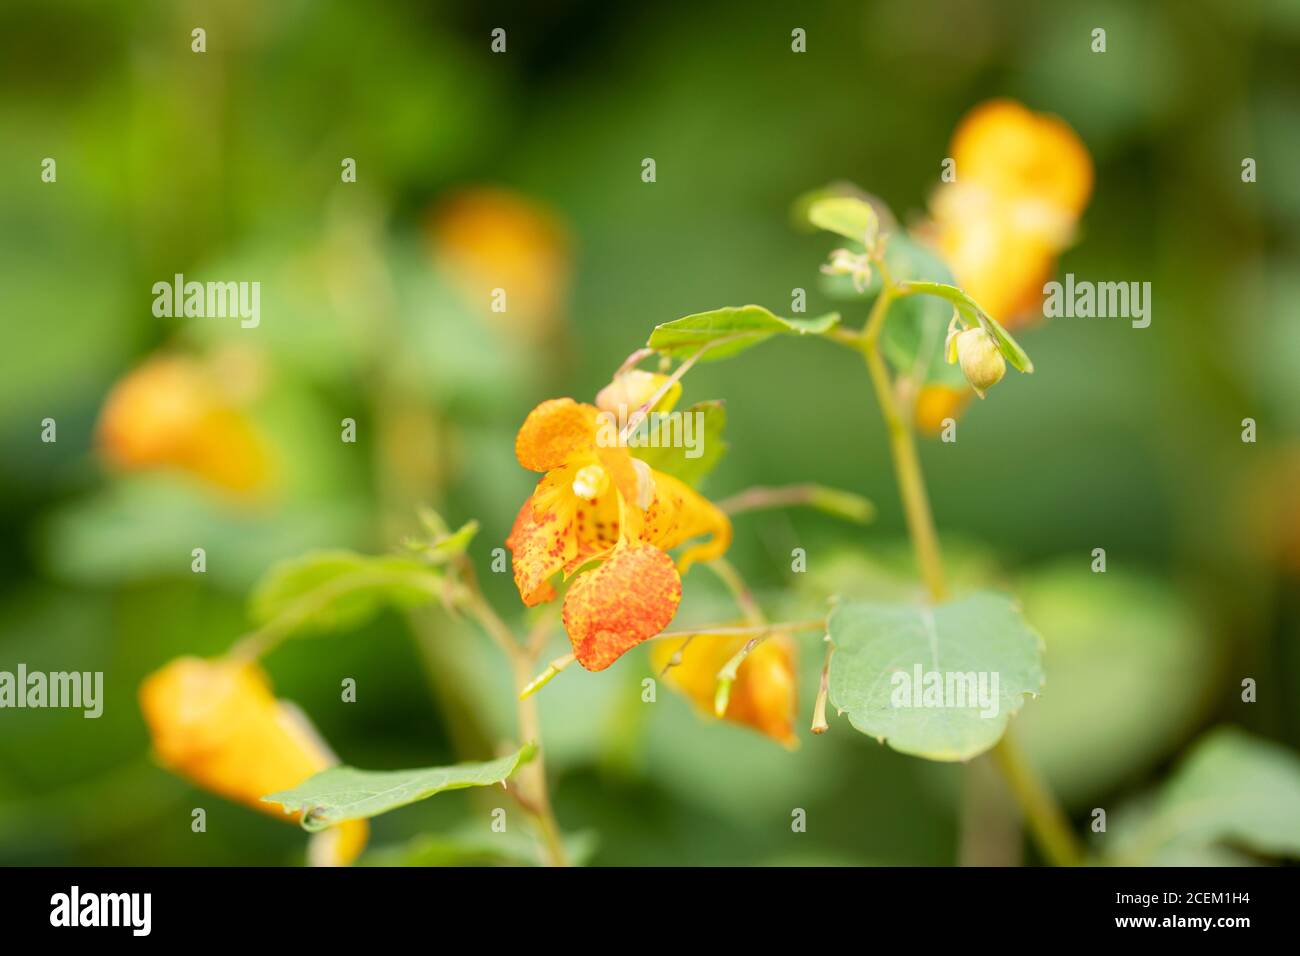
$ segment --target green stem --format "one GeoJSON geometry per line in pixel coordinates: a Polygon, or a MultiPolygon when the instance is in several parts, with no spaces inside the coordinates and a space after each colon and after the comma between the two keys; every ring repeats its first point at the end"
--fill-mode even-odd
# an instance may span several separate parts
{"type": "Polygon", "coordinates": [[[1083,851],[1063,812],[1048,788],[1028,761],[1008,730],[990,753],[1013,793],[1043,854],[1055,866],[1075,866],[1084,862],[1083,851]]]}
{"type": "Polygon", "coordinates": [[[883,288],[873,307],[860,341],[860,347],[870,374],[888,434],[897,481],[902,499],[908,528],[922,577],[933,600],[942,602],[948,593],[937,536],[911,427],[897,405],[889,375],[878,346],[879,337],[890,303],[903,295],[889,280],[882,267],[883,288]]]}
{"type": "MultiPolygon", "coordinates": [[[[543,849],[551,866],[564,867],[568,865],[567,856],[551,803],[541,748],[532,762],[521,769],[520,773],[527,792],[527,804],[535,819],[543,849]]],[[[541,730],[536,698],[531,696],[517,701],[520,735],[524,741],[541,741],[541,730]]],[[[523,654],[514,659],[515,682],[521,689],[528,680],[532,664],[523,654]]]]}
{"type": "Polygon", "coordinates": [[[767,621],[751,592],[738,571],[727,559],[718,556],[707,564],[729,590],[748,624],[762,627],[767,621]]]}
{"type": "Polygon", "coordinates": [[[540,745],[535,759],[520,769],[519,775],[521,803],[531,812],[536,822],[543,849],[551,866],[568,866],[567,857],[550,799],[543,753],[540,748],[541,728],[536,699],[531,693],[523,693],[529,686],[535,659],[529,648],[517,641],[513,633],[483,596],[472,578],[465,585],[462,603],[467,611],[488,633],[510,661],[518,694],[516,699],[518,726],[521,742],[534,742],[540,745]]]}
{"type": "MultiPolygon", "coordinates": [[[[910,421],[898,407],[889,373],[877,345],[888,310],[894,300],[921,290],[902,288],[892,282],[881,262],[882,290],[856,343],[863,354],[885,422],[907,525],[920,572],[933,602],[946,600],[948,588],[935,527],[910,421]]],[[[1014,795],[1044,856],[1055,865],[1075,865],[1083,861],[1083,852],[1053,796],[1020,751],[1007,732],[991,753],[1014,795]]]]}

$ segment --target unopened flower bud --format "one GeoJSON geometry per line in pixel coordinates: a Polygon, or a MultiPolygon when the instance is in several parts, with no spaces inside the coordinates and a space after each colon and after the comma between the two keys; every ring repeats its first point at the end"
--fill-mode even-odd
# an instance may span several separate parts
{"type": "MultiPolygon", "coordinates": [[[[669,380],[668,376],[637,369],[632,369],[618,375],[598,393],[596,400],[597,407],[611,414],[631,415],[652,398],[669,380]]],[[[671,410],[681,392],[681,383],[674,382],[656,403],[654,411],[665,412],[671,410]]]]}
{"type": "Polygon", "coordinates": [[[982,326],[961,332],[956,339],[956,351],[963,374],[981,398],[985,390],[999,382],[1005,373],[1006,362],[996,344],[982,326]]]}

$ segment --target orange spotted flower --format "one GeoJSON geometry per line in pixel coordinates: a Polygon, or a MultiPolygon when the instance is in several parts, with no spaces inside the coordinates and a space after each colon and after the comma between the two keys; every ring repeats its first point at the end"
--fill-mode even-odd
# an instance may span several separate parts
{"type": "MultiPolygon", "coordinates": [[[[797,690],[794,641],[786,634],[774,634],[751,651],[741,663],[730,691],[723,719],[750,727],[789,747],[797,745],[794,725],[797,708],[797,690]]],[[[724,636],[701,635],[693,638],[684,649],[679,641],[656,641],[651,651],[651,661],[656,673],[663,671],[665,682],[683,693],[703,713],[713,716],[719,672],[750,638],[743,636],[724,636]],[[680,662],[664,671],[678,649],[682,652],[680,662]]]]}
{"type": "Polygon", "coordinates": [[[1035,113],[1013,100],[999,99],[980,104],[964,117],[954,134],[950,148],[956,180],[942,184],[931,198],[933,240],[953,271],[958,284],[997,319],[1010,328],[1020,324],[1041,304],[1042,288],[1054,270],[1056,257],[1073,242],[1077,222],[1091,195],[1094,168],[1086,148],[1072,128],[1056,116],[1035,113]]]}
{"type": "MultiPolygon", "coordinates": [[[[140,703],[158,761],[169,769],[205,789],[282,819],[294,820],[298,817],[286,815],[277,805],[261,801],[261,797],[293,787],[338,762],[304,715],[293,706],[275,698],[263,670],[253,663],[226,658],[210,660],[182,656],[146,678],[140,689],[140,703]]],[[[347,865],[359,855],[367,840],[368,827],[364,821],[347,821],[313,836],[310,855],[314,864],[347,865]]]]}
{"type": "Polygon", "coordinates": [[[661,631],[672,619],[681,598],[681,577],[693,562],[720,556],[731,542],[731,526],[727,516],[679,479],[652,469],[617,439],[617,426],[596,407],[564,398],[545,401],[529,413],[516,438],[516,456],[523,467],[544,474],[530,498],[523,504],[506,543],[512,554],[515,581],[525,605],[534,606],[555,599],[553,577],[574,578],[563,600],[563,620],[577,659],[588,671],[604,670],[626,651],[661,631]],[[708,538],[687,548],[675,562],[666,552],[700,535],[708,538]]]}

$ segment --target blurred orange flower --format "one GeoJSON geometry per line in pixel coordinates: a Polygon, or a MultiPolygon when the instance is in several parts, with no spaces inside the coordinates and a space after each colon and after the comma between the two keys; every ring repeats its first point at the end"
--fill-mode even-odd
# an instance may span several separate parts
{"type": "MultiPolygon", "coordinates": [[[[279,818],[297,820],[260,797],[293,787],[338,762],[304,715],[290,704],[275,699],[265,675],[256,664],[229,659],[181,657],[146,678],[140,689],[141,710],[151,733],[155,755],[165,767],[205,789],[279,818]]],[[[369,828],[364,821],[349,821],[318,834],[324,840],[313,840],[311,859],[316,864],[345,865],[357,858],[366,843],[369,828]]]]}
{"type": "Polygon", "coordinates": [[[175,468],[234,494],[246,496],[265,490],[271,482],[271,456],[264,439],[242,408],[242,399],[229,380],[208,363],[181,355],[161,354],[148,359],[121,379],[109,393],[97,424],[97,444],[101,455],[111,468],[126,471],[175,468]]]}
{"type": "Polygon", "coordinates": [[[1007,327],[1021,326],[1042,301],[1042,287],[1054,271],[1056,257],[1073,242],[1077,222],[1091,195],[1094,169],[1085,146],[1074,131],[1058,117],[1035,113],[1012,100],[998,99],[974,107],[959,124],[949,148],[955,164],[955,181],[941,184],[931,198],[932,239],[954,272],[957,284],[1007,327]]]}
{"type": "Polygon", "coordinates": [[[547,338],[555,329],[566,305],[572,258],[570,237],[560,218],[549,209],[511,190],[482,187],[459,191],[435,209],[428,220],[428,231],[435,253],[467,302],[481,304],[486,319],[503,323],[503,330],[532,341],[547,338]],[[491,311],[492,293],[497,287],[506,291],[508,308],[505,313],[491,311]]]}
{"type": "Polygon", "coordinates": [[[945,418],[958,419],[974,396],[973,390],[968,386],[955,387],[941,384],[928,384],[921,387],[917,394],[913,415],[915,427],[921,434],[932,437],[937,435],[943,430],[945,418]]]}
{"type": "Polygon", "coordinates": [[[731,525],[726,515],[680,480],[652,469],[617,441],[598,438],[607,425],[596,407],[565,398],[544,401],[528,415],[516,438],[516,456],[523,467],[545,474],[521,509],[506,543],[512,553],[515,582],[525,605],[534,606],[557,597],[550,579],[561,571],[565,578],[578,575],[564,598],[563,619],[578,661],[588,670],[603,670],[630,648],[662,630],[672,620],[681,596],[681,576],[693,562],[722,555],[731,541],[731,525]],[[709,538],[687,549],[676,563],[664,552],[702,534],[709,538]],[[591,562],[600,562],[596,569],[582,570],[591,562]]]}
{"type": "MultiPolygon", "coordinates": [[[[731,689],[723,719],[750,727],[789,747],[797,745],[794,727],[797,704],[794,642],[788,635],[775,634],[754,648],[742,661],[731,689]]],[[[713,717],[718,673],[749,639],[744,636],[701,636],[694,637],[682,653],[681,662],[664,672],[664,681],[681,692],[703,712],[713,717]]],[[[656,641],[651,650],[651,662],[656,673],[662,672],[681,645],[681,641],[665,640],[656,641]]]]}

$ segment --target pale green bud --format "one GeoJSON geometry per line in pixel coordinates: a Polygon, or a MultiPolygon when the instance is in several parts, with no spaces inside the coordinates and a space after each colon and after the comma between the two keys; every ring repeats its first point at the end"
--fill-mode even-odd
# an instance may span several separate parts
{"type": "Polygon", "coordinates": [[[1006,363],[997,345],[981,326],[963,331],[956,336],[955,345],[958,360],[963,373],[978,395],[983,398],[984,391],[999,382],[1005,373],[1006,363]]]}

